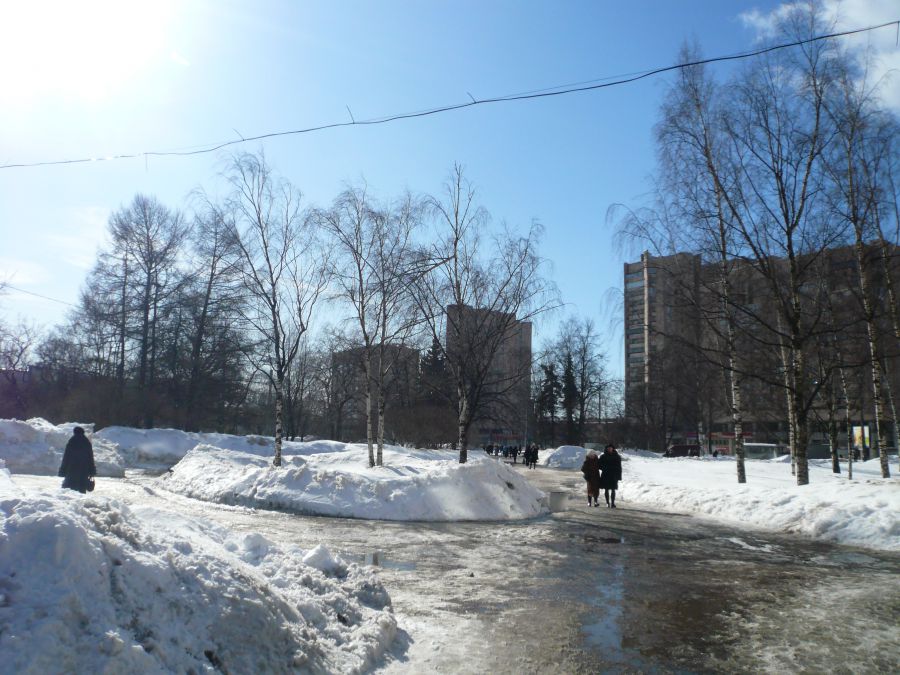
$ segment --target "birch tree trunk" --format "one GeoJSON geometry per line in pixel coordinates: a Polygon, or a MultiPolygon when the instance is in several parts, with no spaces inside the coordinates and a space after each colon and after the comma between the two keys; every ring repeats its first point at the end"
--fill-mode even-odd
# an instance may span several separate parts
{"type": "Polygon", "coordinates": [[[282,463],[283,418],[283,374],[279,373],[274,384],[275,392],[275,407],[274,411],[275,419],[275,427],[274,431],[275,445],[273,464],[276,467],[280,467],[282,463]]]}
{"type": "Polygon", "coordinates": [[[853,457],[852,434],[852,425],[849,394],[845,370],[842,365],[839,370],[842,391],[845,403],[846,432],[847,438],[848,472],[848,479],[852,480],[853,476],[853,457]]]}
{"type": "Polygon", "coordinates": [[[364,353],[364,364],[366,388],[366,431],[369,467],[375,467],[373,418],[372,383],[371,370],[372,368],[370,351],[367,348],[364,353]]]}

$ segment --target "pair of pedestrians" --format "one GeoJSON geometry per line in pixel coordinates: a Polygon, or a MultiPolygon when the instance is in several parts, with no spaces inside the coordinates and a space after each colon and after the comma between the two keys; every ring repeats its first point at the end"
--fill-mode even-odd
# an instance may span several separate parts
{"type": "Polygon", "coordinates": [[[616,508],[615,497],[618,484],[622,477],[621,457],[616,450],[614,444],[608,444],[605,448],[603,454],[598,457],[596,453],[592,451],[588,453],[581,470],[587,483],[588,506],[598,507],[599,490],[603,488],[607,507],[616,508]]]}

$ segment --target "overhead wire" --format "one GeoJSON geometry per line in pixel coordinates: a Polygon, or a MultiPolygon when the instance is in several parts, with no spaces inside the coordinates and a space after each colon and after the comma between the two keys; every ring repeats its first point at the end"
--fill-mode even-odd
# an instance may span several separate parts
{"type": "Polygon", "coordinates": [[[344,127],[379,125],[401,120],[431,116],[481,105],[546,98],[596,90],[627,84],[675,70],[714,63],[743,59],[817,42],[876,30],[893,26],[900,32],[900,19],[876,25],[815,36],[806,39],[783,43],[749,51],[695,60],[633,73],[611,79],[609,77],[512,94],[483,98],[477,98],[468,93],[471,100],[412,112],[391,114],[362,120],[354,120],[351,112],[351,121],[334,122],[299,129],[271,132],[219,142],[195,149],[138,152],[86,158],[3,164],[0,169],[23,168],[154,157],[181,157],[211,153],[234,145],[286,136],[306,134],[344,127]]]}
{"type": "Polygon", "coordinates": [[[32,296],[66,305],[73,307],[78,307],[75,304],[30,291],[13,286],[7,283],[0,284],[0,291],[7,289],[32,296]]]}

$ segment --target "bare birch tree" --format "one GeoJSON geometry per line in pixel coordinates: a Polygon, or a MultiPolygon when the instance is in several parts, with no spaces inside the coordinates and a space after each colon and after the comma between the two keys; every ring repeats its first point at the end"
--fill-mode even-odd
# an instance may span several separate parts
{"type": "Polygon", "coordinates": [[[312,222],[300,209],[300,193],[289,183],[274,176],[263,155],[245,154],[233,157],[228,175],[232,191],[228,204],[239,258],[246,303],[242,316],[245,326],[257,336],[259,349],[246,351],[252,366],[266,377],[274,390],[274,429],[275,443],[274,466],[280,466],[283,435],[284,401],[284,383],[327,284],[328,270],[326,251],[319,244],[312,222]]]}
{"type": "Polygon", "coordinates": [[[366,385],[365,398],[366,434],[370,466],[382,466],[383,454],[387,375],[394,365],[399,351],[395,348],[408,338],[416,319],[411,310],[411,292],[415,262],[411,253],[412,236],[419,220],[419,208],[409,194],[397,204],[380,208],[372,203],[365,187],[347,189],[336,199],[331,209],[320,213],[318,219],[335,243],[334,275],[341,297],[351,305],[358,328],[362,351],[361,358],[366,385]]]}
{"type": "MultiPolygon", "coordinates": [[[[873,287],[874,268],[879,264],[870,253],[867,241],[879,238],[875,234],[880,231],[878,214],[882,206],[883,183],[889,158],[890,145],[879,132],[882,125],[880,111],[874,106],[865,81],[858,82],[854,74],[846,69],[841,72],[839,92],[829,100],[826,108],[836,131],[836,138],[831,151],[823,157],[825,166],[837,195],[835,209],[837,216],[851,227],[856,266],[856,274],[865,325],[871,372],[874,414],[874,448],[878,454],[883,478],[888,478],[890,474],[884,434],[885,398],[881,331],[878,322],[881,308],[873,287]]],[[[886,280],[891,291],[889,268],[886,280]]]]}
{"type": "Polygon", "coordinates": [[[459,462],[466,463],[470,429],[474,421],[488,414],[490,407],[524,387],[522,410],[513,411],[524,417],[528,412],[528,380],[531,364],[527,359],[522,372],[500,374],[495,360],[503,348],[511,348],[517,327],[555,304],[554,286],[543,276],[544,262],[538,252],[541,229],[535,222],[523,237],[506,230],[487,245],[483,234],[488,221],[488,213],[477,204],[475,190],[465,178],[462,168],[456,165],[441,199],[431,198],[429,205],[437,223],[438,232],[433,244],[419,254],[419,268],[423,273],[416,276],[415,298],[425,326],[435,343],[441,345],[448,375],[453,385],[451,394],[457,417],[459,462]]]}

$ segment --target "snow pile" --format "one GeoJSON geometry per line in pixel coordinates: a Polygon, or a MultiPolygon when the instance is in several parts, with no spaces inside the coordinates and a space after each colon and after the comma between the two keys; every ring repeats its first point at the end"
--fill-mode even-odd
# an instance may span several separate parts
{"type": "Polygon", "coordinates": [[[584,461],[586,454],[585,447],[577,446],[564,445],[552,450],[539,452],[539,464],[546,466],[555,468],[574,469],[580,469],[584,461]]]}
{"type": "Polygon", "coordinates": [[[190,451],[163,480],[167,489],[203,500],[256,507],[282,509],[311,514],[369,519],[439,521],[515,520],[533,517],[545,512],[543,493],[505,463],[473,453],[466,464],[459,464],[456,454],[438,450],[409,450],[397,447],[384,447],[384,466],[369,468],[365,445],[347,444],[343,452],[285,456],[281,468],[273,467],[270,459],[202,445],[190,451]]]}
{"type": "Polygon", "coordinates": [[[624,468],[619,498],[677,511],[688,511],[735,523],[773,530],[798,533],[811,537],[850,545],[889,550],[900,550],[900,479],[881,479],[878,459],[854,464],[854,481],[849,481],[845,474],[832,474],[829,460],[810,460],[810,485],[797,486],[795,477],[790,474],[790,463],[779,460],[746,460],[747,484],[739,485],[736,478],[736,464],[733,458],[649,458],[625,451],[622,458],[630,460],[624,468]]]}
{"type": "MultiPolygon", "coordinates": [[[[274,437],[254,435],[245,436],[217,433],[187,432],[175,429],[142,429],[112,425],[101,430],[94,437],[117,445],[130,467],[146,463],[170,465],[177,463],[191,450],[200,444],[262,456],[274,457],[274,437]]],[[[282,454],[312,454],[326,452],[342,451],[347,444],[330,441],[311,441],[305,442],[283,441],[282,454]]]]}
{"type": "Polygon", "coordinates": [[[115,445],[91,435],[93,424],[85,423],[69,423],[54,425],[43,418],[33,418],[26,421],[12,419],[0,420],[0,457],[11,472],[44,475],[56,475],[62,460],[63,452],[75,426],[83,426],[92,442],[98,475],[120,477],[124,475],[124,462],[115,445]]]}
{"type": "Polygon", "coordinates": [[[212,523],[161,512],[147,507],[131,509],[115,500],[66,492],[21,491],[0,470],[0,669],[4,672],[121,672],[356,672],[371,669],[395,639],[396,623],[387,593],[370,571],[335,558],[322,545],[310,551],[280,548],[258,534],[237,535],[212,523]]]}

